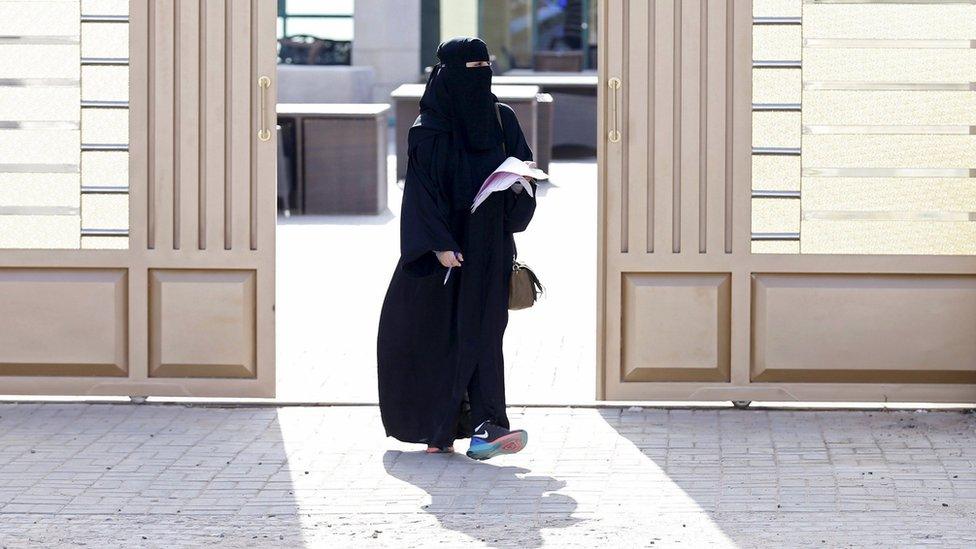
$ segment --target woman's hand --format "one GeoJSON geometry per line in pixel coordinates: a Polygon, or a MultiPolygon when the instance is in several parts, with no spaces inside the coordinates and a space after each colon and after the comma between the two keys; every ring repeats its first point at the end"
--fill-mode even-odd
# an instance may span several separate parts
{"type": "Polygon", "coordinates": [[[518,182],[514,183],[510,188],[516,194],[521,194],[525,187],[530,185],[536,182],[534,178],[523,176],[522,178],[526,183],[518,182]]]}
{"type": "MultiPolygon", "coordinates": [[[[537,166],[536,162],[532,161],[523,161],[525,164],[531,168],[535,169],[538,167],[537,166]]],[[[524,177],[528,183],[535,183],[536,179],[531,177],[525,176],[524,177]]]]}
{"type": "Polygon", "coordinates": [[[453,251],[436,251],[434,252],[442,266],[447,267],[462,267],[463,257],[461,253],[457,253],[453,251]]]}

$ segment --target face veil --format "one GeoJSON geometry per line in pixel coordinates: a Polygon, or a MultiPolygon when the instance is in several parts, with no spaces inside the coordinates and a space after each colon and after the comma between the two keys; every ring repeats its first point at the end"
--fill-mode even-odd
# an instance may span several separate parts
{"type": "Polygon", "coordinates": [[[466,148],[473,151],[486,150],[498,145],[502,139],[501,129],[498,125],[495,110],[496,97],[491,92],[492,71],[490,67],[467,67],[465,63],[490,61],[487,45],[479,38],[456,38],[441,43],[437,51],[439,62],[432,72],[420,104],[422,111],[433,111],[449,120],[452,126],[461,137],[466,148]]]}

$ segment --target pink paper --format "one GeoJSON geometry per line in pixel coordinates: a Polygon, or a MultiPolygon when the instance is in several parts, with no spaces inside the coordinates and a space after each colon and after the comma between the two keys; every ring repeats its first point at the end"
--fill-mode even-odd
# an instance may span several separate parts
{"type": "Polygon", "coordinates": [[[514,157],[508,157],[493,173],[488,176],[476,195],[471,209],[472,213],[494,192],[507,190],[517,183],[521,184],[525,192],[532,196],[532,188],[526,179],[527,176],[538,180],[547,179],[548,175],[543,171],[528,165],[524,162],[514,157]]]}

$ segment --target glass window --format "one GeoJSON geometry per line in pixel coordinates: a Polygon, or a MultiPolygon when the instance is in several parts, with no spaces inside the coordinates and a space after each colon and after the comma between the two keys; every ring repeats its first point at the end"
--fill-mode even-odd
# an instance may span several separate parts
{"type": "Polygon", "coordinates": [[[287,0],[287,9],[289,13],[300,14],[329,15],[335,15],[349,17],[353,16],[354,0],[287,0]]]}
{"type": "MultiPolygon", "coordinates": [[[[288,36],[307,35],[330,40],[343,41],[352,41],[353,35],[353,18],[290,17],[287,19],[287,28],[288,36]]],[[[282,25],[282,34],[285,29],[282,25]]]]}
{"type": "Polygon", "coordinates": [[[499,68],[504,71],[511,69],[534,69],[538,71],[573,72],[596,68],[598,2],[594,0],[480,0],[479,5],[479,26],[480,36],[485,39],[496,56],[499,68]]]}
{"type": "Polygon", "coordinates": [[[583,25],[582,0],[538,0],[536,9],[537,51],[550,51],[581,50],[583,45],[582,37],[583,25]]]}
{"type": "Polygon", "coordinates": [[[323,39],[342,41],[351,41],[353,37],[353,16],[354,0],[278,0],[278,37],[302,35],[308,35],[323,39]]]}
{"type": "Polygon", "coordinates": [[[479,7],[479,34],[488,44],[490,49],[495,56],[497,65],[502,70],[521,68],[531,68],[533,60],[533,41],[534,31],[532,13],[533,0],[482,0],[479,7]]]}

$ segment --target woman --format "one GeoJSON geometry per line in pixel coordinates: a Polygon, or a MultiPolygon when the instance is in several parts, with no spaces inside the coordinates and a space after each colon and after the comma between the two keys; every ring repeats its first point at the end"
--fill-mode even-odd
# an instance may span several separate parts
{"type": "Polygon", "coordinates": [[[383,304],[378,333],[378,374],[381,415],[387,434],[402,441],[427,444],[429,453],[452,452],[455,439],[473,437],[467,456],[480,460],[521,450],[528,440],[525,431],[511,431],[505,408],[502,338],[508,321],[507,299],[515,252],[513,233],[525,230],[533,215],[536,200],[520,187],[493,194],[471,214],[472,200],[483,182],[509,155],[530,162],[532,157],[514,112],[491,93],[492,72],[486,43],[476,38],[458,38],[441,43],[437,52],[439,63],[433,68],[420,103],[420,115],[410,130],[408,140],[408,163],[401,214],[401,255],[383,304]]]}

